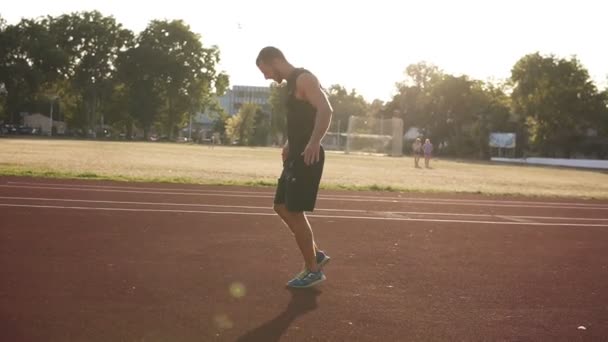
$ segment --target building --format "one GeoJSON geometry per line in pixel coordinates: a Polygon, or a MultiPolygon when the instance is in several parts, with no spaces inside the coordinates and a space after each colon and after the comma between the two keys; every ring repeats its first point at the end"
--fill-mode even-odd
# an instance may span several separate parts
{"type": "MultiPolygon", "coordinates": [[[[29,114],[23,115],[23,122],[24,126],[35,129],[39,129],[43,135],[49,135],[51,128],[50,117],[37,113],[34,114],[29,114]]],[[[58,134],[62,135],[66,133],[67,126],[65,122],[53,120],[53,134],[58,134]]]]}
{"type": "MultiPolygon", "coordinates": [[[[266,113],[270,116],[271,106],[269,102],[271,87],[255,86],[235,85],[222,96],[218,98],[218,103],[225,113],[231,116],[237,115],[241,107],[245,104],[251,103],[256,104],[266,113]]],[[[215,132],[217,116],[210,109],[202,113],[198,113],[192,116],[192,120],[180,130],[180,136],[184,138],[190,137],[194,141],[202,143],[210,143],[213,137],[220,142],[223,138],[223,132],[215,132]]]]}
{"type": "Polygon", "coordinates": [[[259,105],[264,112],[269,112],[271,108],[269,103],[270,93],[270,87],[236,85],[229,89],[224,96],[219,97],[219,103],[226,113],[232,116],[237,114],[243,104],[252,103],[259,105]]]}

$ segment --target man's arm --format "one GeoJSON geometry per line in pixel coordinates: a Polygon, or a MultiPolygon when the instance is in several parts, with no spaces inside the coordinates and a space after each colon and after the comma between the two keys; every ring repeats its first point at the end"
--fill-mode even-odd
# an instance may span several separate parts
{"type": "Polygon", "coordinates": [[[305,73],[298,77],[296,87],[304,98],[307,101],[317,110],[314,128],[310,140],[303,153],[305,163],[309,165],[319,161],[320,145],[322,139],[325,135],[329,127],[333,111],[326,94],[322,91],[318,79],[313,75],[309,73],[305,73]]]}

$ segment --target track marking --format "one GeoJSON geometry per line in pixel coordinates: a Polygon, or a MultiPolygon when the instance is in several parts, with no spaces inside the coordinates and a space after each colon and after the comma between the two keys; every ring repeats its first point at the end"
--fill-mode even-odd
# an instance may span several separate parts
{"type": "Polygon", "coordinates": [[[528,223],[533,223],[533,221],[532,221],[517,217],[502,215],[496,215],[496,217],[511,221],[515,222],[528,223]]]}
{"type": "MultiPolygon", "coordinates": [[[[475,224],[498,225],[546,226],[559,226],[582,227],[608,227],[608,224],[563,223],[540,223],[536,222],[532,223],[514,222],[483,221],[467,220],[429,219],[418,219],[408,218],[386,217],[360,216],[330,215],[311,214],[307,217],[318,218],[345,219],[362,220],[391,221],[435,222],[436,223],[462,223],[475,224]]],[[[0,207],[15,207],[28,208],[51,209],[86,210],[95,211],[114,211],[137,212],[150,212],[181,213],[204,214],[227,215],[262,216],[276,216],[276,213],[245,212],[231,211],[214,211],[192,210],[151,209],[118,208],[98,207],[57,206],[49,205],[33,205],[11,204],[0,204],[0,207]]]]}
{"type": "MultiPolygon", "coordinates": [[[[598,221],[608,221],[608,218],[592,218],[570,217],[525,216],[515,215],[474,214],[460,213],[426,212],[392,211],[380,211],[353,209],[344,209],[318,208],[314,211],[335,212],[362,213],[374,214],[384,216],[390,216],[401,217],[398,215],[431,216],[475,217],[496,218],[500,218],[517,222],[528,223],[527,219],[554,220],[598,221]]],[[[186,203],[160,202],[119,201],[105,200],[72,199],[58,198],[20,197],[0,196],[1,199],[24,201],[68,202],[84,203],[137,205],[158,206],[200,207],[223,208],[245,209],[258,210],[269,210],[273,207],[261,206],[251,206],[229,205],[186,203]]]]}
{"type": "MultiPolygon", "coordinates": [[[[369,199],[364,196],[360,198],[347,198],[337,197],[319,196],[319,200],[357,202],[372,202],[395,203],[404,203],[427,204],[442,205],[449,204],[453,205],[470,206],[510,207],[519,208],[523,207],[528,208],[542,208],[565,209],[596,210],[608,210],[608,207],[581,204],[577,206],[547,205],[531,205],[526,202],[521,202],[521,205],[504,204],[500,204],[496,201],[491,201],[491,203],[481,202],[464,202],[456,200],[437,200],[434,202],[424,202],[419,199],[413,198],[402,198],[399,200],[390,200],[384,199],[380,200],[374,199],[369,199]]],[[[105,189],[74,188],[58,187],[39,187],[11,185],[0,185],[0,187],[11,188],[41,189],[56,190],[79,191],[97,192],[118,193],[154,194],[171,195],[194,196],[236,197],[243,198],[273,198],[273,195],[250,195],[228,194],[208,193],[202,192],[192,193],[156,191],[115,190],[105,189]]]]}
{"type": "MultiPolygon", "coordinates": [[[[599,207],[608,209],[608,205],[589,203],[563,202],[529,201],[503,200],[483,200],[455,199],[403,197],[399,197],[358,195],[328,195],[319,195],[320,198],[331,199],[341,199],[346,198],[371,200],[376,199],[384,201],[391,201],[412,200],[426,202],[426,201],[435,202],[446,202],[450,203],[454,202],[469,203],[485,203],[508,204],[520,204],[527,205],[531,204],[540,205],[573,206],[585,207],[590,206],[599,207]]],[[[143,187],[92,185],[81,184],[77,185],[54,183],[16,182],[10,181],[6,184],[25,185],[31,185],[43,187],[50,186],[77,188],[108,189],[141,190],[158,191],[162,192],[166,191],[173,192],[177,191],[191,193],[196,193],[239,194],[243,195],[248,194],[274,196],[274,192],[268,191],[250,191],[228,190],[206,190],[175,188],[143,187]]]]}

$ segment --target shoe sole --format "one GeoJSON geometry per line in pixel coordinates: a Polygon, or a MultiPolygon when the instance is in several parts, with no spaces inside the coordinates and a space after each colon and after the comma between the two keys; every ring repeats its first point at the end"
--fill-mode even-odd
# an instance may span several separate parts
{"type": "Polygon", "coordinates": [[[307,288],[312,287],[326,280],[326,277],[323,273],[322,278],[319,279],[319,280],[312,282],[307,285],[303,286],[299,286],[287,285],[288,287],[293,288],[307,288]]]}

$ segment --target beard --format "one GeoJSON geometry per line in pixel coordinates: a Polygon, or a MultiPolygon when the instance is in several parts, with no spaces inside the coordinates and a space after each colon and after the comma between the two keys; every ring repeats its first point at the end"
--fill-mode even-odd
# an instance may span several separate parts
{"type": "Polygon", "coordinates": [[[273,76],[274,76],[273,79],[276,83],[280,84],[284,81],[284,77],[283,76],[278,69],[278,68],[273,66],[272,68],[273,76]]]}

